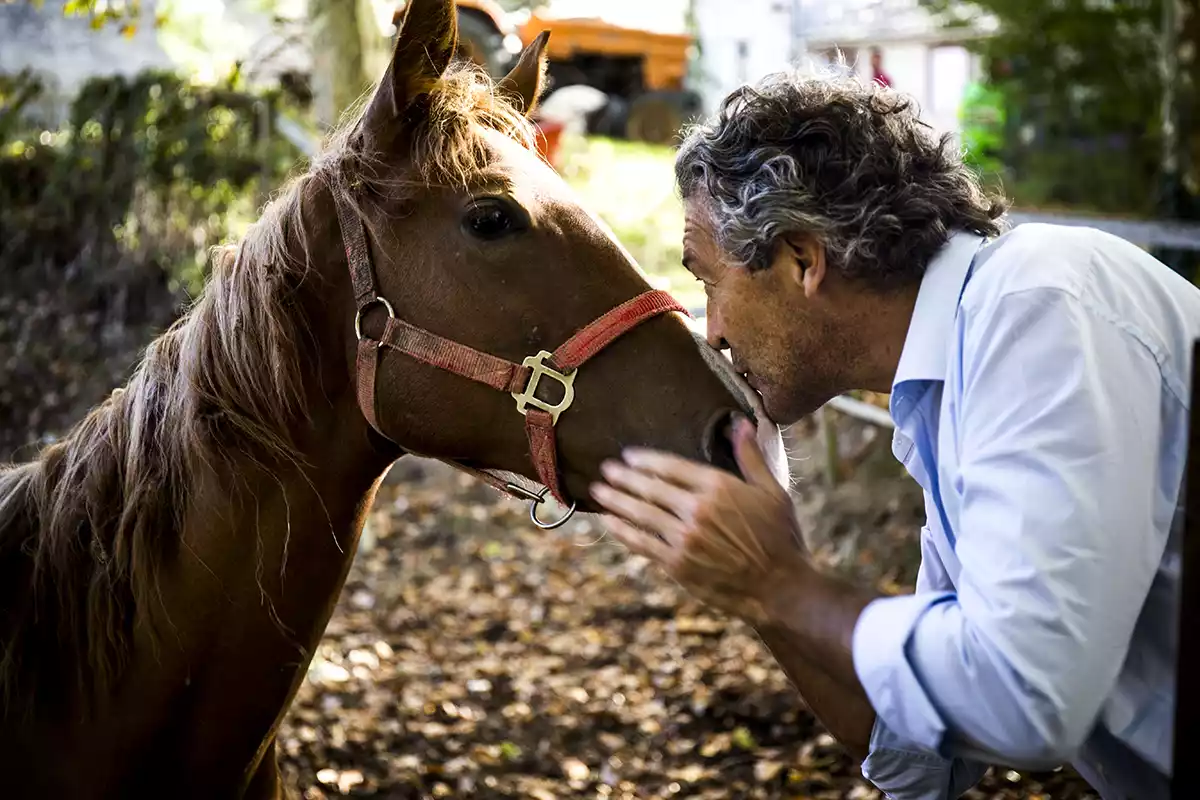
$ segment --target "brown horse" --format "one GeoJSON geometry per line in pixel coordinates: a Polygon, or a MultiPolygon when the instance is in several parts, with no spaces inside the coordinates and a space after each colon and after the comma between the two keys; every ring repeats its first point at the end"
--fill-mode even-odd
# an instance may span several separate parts
{"type": "MultiPolygon", "coordinates": [[[[133,378],[35,461],[0,471],[0,758],[6,797],[62,798],[280,796],[274,738],[335,605],[379,481],[395,458],[414,452],[492,474],[510,472],[543,483],[588,512],[587,486],[624,443],[650,445],[731,467],[718,431],[725,416],[751,407],[722,359],[701,348],[671,304],[653,293],[616,239],[576,203],[561,180],[534,155],[529,122],[544,73],[541,38],[499,85],[468,64],[450,63],[457,36],[452,0],[411,0],[389,69],[363,110],[271,205],[241,243],[218,254],[205,292],[183,319],[149,346],[133,378]]],[[[763,421],[764,440],[781,456],[778,431],[763,421]]]]}

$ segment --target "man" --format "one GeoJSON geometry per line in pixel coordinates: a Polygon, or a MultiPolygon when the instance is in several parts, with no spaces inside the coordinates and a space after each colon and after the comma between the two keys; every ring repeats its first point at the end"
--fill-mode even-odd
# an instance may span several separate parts
{"type": "Polygon", "coordinates": [[[803,549],[792,504],[766,468],[745,424],[734,428],[734,447],[745,480],[665,454],[633,450],[605,468],[605,482],[592,487],[613,535],[701,598],[753,624],[819,719],[863,762],[863,774],[891,798],[955,798],[977,782],[989,764],[1039,770],[1070,761],[1107,798],[1165,798],[1170,774],[1179,552],[1177,509],[1184,463],[1191,349],[1200,332],[1200,291],[1131,244],[1091,229],[1030,225],[1001,233],[1002,205],[984,194],[948,139],[934,140],[906,100],[872,85],[780,75],[731,94],[715,119],[691,132],[679,151],[676,173],[686,205],[685,264],[708,290],[708,340],[730,352],[776,422],[793,423],[845,389],[891,392],[895,454],[925,491],[927,523],[921,534],[922,562],[914,595],[882,597],[823,573],[803,549]]]}
{"type": "Polygon", "coordinates": [[[877,47],[872,47],[870,59],[872,74],[872,81],[887,89],[891,87],[892,83],[890,78],[883,69],[882,65],[883,61],[882,51],[877,47]]]}

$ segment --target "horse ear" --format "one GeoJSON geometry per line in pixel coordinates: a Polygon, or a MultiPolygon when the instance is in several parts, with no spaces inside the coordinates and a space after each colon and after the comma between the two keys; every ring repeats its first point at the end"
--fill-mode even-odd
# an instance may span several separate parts
{"type": "Polygon", "coordinates": [[[430,91],[449,66],[458,44],[457,14],[454,0],[407,0],[402,17],[397,24],[398,29],[395,46],[390,63],[363,117],[368,130],[379,131],[394,122],[415,98],[430,91]]]}
{"type": "Polygon", "coordinates": [[[544,87],[547,61],[545,49],[550,35],[550,31],[543,31],[525,49],[515,67],[498,83],[498,87],[521,101],[524,112],[527,117],[533,113],[544,87]]]}

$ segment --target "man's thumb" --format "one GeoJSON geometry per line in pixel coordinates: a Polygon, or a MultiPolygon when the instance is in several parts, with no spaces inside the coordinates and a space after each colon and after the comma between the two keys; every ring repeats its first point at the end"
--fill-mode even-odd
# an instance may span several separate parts
{"type": "Polygon", "coordinates": [[[750,484],[775,490],[779,490],[779,484],[768,465],[756,438],[756,430],[754,424],[747,418],[739,415],[735,420],[732,433],[733,449],[735,459],[744,478],[750,484]]]}

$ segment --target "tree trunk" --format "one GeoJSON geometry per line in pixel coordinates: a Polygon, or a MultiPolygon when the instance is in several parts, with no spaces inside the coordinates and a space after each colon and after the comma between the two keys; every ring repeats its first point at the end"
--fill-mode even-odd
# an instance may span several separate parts
{"type": "Polygon", "coordinates": [[[344,114],[364,93],[370,84],[365,66],[368,55],[363,32],[373,20],[369,16],[369,4],[356,0],[309,0],[309,16],[312,39],[314,111],[318,125],[326,129],[335,126],[344,114]]]}

